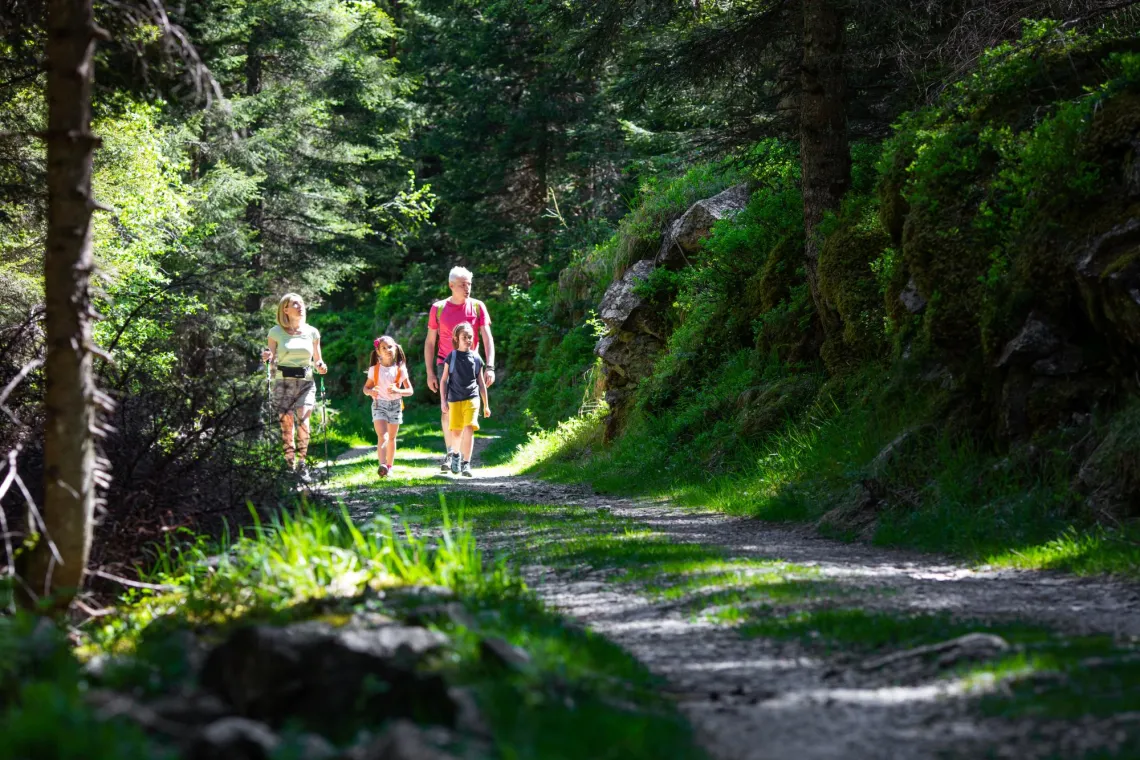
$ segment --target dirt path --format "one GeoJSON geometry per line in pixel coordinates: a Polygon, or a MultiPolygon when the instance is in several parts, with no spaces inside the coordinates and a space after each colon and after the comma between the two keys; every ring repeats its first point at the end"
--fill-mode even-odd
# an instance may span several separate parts
{"type": "MultiPolygon", "coordinates": [[[[974,757],[1081,757],[1088,749],[1114,746],[1140,732],[1140,713],[1127,713],[1074,722],[984,717],[972,706],[987,683],[947,676],[935,659],[904,652],[884,661],[839,650],[826,653],[795,640],[745,636],[708,615],[694,615],[685,595],[649,594],[616,580],[612,569],[583,566],[567,569],[531,559],[522,569],[531,588],[552,606],[623,646],[664,679],[711,756],[719,760],[974,757]]],[[[806,527],[788,527],[657,503],[600,496],[583,487],[558,485],[517,477],[499,468],[477,469],[475,478],[458,480],[443,476],[408,487],[342,489],[335,493],[361,518],[402,496],[459,490],[496,494],[516,502],[582,507],[622,519],[605,522],[613,532],[644,525],[669,543],[711,545],[722,549],[728,562],[750,560],[793,563],[829,589],[826,600],[813,596],[780,600],[780,613],[812,612],[841,598],[844,608],[891,614],[946,613],[960,619],[1040,623],[1070,635],[1097,634],[1140,638],[1140,589],[1129,584],[1026,571],[977,569],[940,557],[822,539],[806,527]]],[[[502,549],[525,541],[529,528],[521,523],[482,537],[489,549],[502,549]]],[[[967,642],[982,647],[1001,644],[984,640],[967,642]]]]}

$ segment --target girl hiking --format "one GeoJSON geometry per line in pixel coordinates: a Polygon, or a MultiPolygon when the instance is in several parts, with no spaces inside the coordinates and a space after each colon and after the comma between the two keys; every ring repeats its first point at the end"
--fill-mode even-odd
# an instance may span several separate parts
{"type": "Polygon", "coordinates": [[[466,321],[455,325],[452,337],[454,348],[447,356],[443,363],[440,380],[441,396],[441,410],[449,422],[449,427],[453,440],[458,440],[457,451],[448,453],[448,463],[452,473],[460,473],[468,478],[472,476],[470,461],[472,456],[474,432],[479,429],[478,417],[481,400],[484,417],[490,417],[486,378],[487,367],[472,347],[475,335],[472,325],[466,321]]]}
{"type": "Polygon", "coordinates": [[[364,394],[372,398],[372,417],[378,440],[377,447],[378,468],[377,473],[380,478],[386,477],[393,468],[398,430],[403,421],[403,399],[414,393],[407,367],[404,351],[391,337],[385,335],[376,339],[366,382],[363,389],[364,394]]]}

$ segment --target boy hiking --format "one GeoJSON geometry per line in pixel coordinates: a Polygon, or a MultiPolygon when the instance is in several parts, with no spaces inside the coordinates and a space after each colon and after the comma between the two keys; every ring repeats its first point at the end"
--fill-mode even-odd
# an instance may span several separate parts
{"type": "Polygon", "coordinates": [[[375,340],[372,361],[363,390],[364,394],[372,398],[372,416],[377,437],[378,477],[385,478],[392,469],[395,455],[398,430],[403,421],[403,399],[414,393],[406,365],[406,358],[402,348],[389,336],[384,335],[375,340]]]}
{"type": "Polygon", "coordinates": [[[468,478],[472,476],[470,460],[472,456],[474,432],[479,429],[478,417],[481,401],[484,418],[491,415],[487,394],[486,367],[481,358],[472,349],[475,333],[471,323],[463,322],[455,326],[452,336],[454,348],[447,356],[443,364],[440,380],[441,394],[441,412],[447,417],[452,438],[458,440],[457,451],[448,453],[447,463],[452,473],[460,473],[468,478]]]}

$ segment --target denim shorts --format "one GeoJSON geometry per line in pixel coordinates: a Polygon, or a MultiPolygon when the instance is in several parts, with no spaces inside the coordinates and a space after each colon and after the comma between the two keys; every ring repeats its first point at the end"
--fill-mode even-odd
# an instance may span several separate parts
{"type": "Polygon", "coordinates": [[[402,400],[398,399],[394,400],[374,399],[372,405],[372,418],[374,422],[381,421],[393,424],[400,425],[403,421],[402,400]]]}

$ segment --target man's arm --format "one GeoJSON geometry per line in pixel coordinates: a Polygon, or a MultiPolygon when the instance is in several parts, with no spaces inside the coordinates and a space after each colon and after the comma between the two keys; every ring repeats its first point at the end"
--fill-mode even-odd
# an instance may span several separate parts
{"type": "Polygon", "coordinates": [[[435,373],[435,356],[438,337],[438,330],[429,327],[425,341],[424,348],[424,358],[427,376],[427,383],[429,388],[432,392],[436,392],[439,386],[435,373]]]}
{"type": "Polygon", "coordinates": [[[486,370],[484,369],[476,375],[477,384],[482,403],[484,417],[490,417],[489,398],[485,380],[486,370]]]}
{"type": "Polygon", "coordinates": [[[490,323],[484,323],[479,330],[482,338],[485,356],[487,383],[488,387],[494,384],[495,378],[495,348],[490,323]]]}

